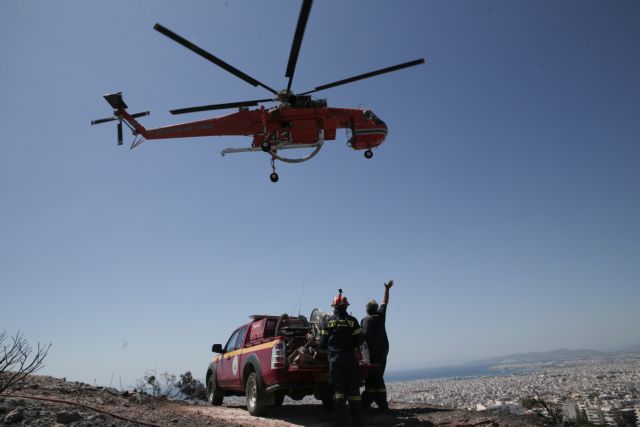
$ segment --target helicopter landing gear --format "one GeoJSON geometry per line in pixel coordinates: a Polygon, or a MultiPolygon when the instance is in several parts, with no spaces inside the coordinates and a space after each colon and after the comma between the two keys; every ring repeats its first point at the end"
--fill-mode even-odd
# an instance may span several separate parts
{"type": "Polygon", "coordinates": [[[278,174],[275,171],[275,158],[271,158],[272,173],[270,174],[270,178],[271,182],[275,183],[278,182],[279,178],[278,174]]]}
{"type": "Polygon", "coordinates": [[[261,143],[261,147],[262,151],[266,152],[270,152],[271,150],[271,144],[270,142],[265,140],[261,143]]]}
{"type": "Polygon", "coordinates": [[[371,159],[373,157],[373,153],[371,149],[367,149],[364,153],[364,157],[368,159],[371,159]]]}

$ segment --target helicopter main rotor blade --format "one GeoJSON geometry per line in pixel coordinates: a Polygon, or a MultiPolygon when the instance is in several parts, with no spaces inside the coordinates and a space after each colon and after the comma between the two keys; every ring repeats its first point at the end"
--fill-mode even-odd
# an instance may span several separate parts
{"type": "Polygon", "coordinates": [[[215,110],[220,109],[224,109],[240,107],[252,106],[256,106],[260,103],[265,102],[272,102],[274,99],[263,99],[259,100],[255,100],[236,102],[231,103],[217,104],[201,106],[184,108],[180,109],[170,110],[170,113],[175,115],[195,112],[215,110]]]}
{"type": "Polygon", "coordinates": [[[395,71],[406,68],[425,63],[424,57],[420,59],[415,60],[389,67],[366,73],[349,78],[345,79],[319,86],[310,91],[305,92],[298,95],[305,95],[330,88],[354,82],[360,80],[395,71]]]}
{"type": "Polygon", "coordinates": [[[158,23],[156,23],[153,28],[164,35],[185,47],[237,77],[256,87],[261,86],[276,95],[277,91],[251,77],[234,67],[194,44],[186,39],[175,33],[158,23]]]}
{"type": "Polygon", "coordinates": [[[287,90],[290,90],[295,70],[300,49],[313,0],[304,0],[301,9],[293,41],[285,76],[289,78],[287,90]]]}

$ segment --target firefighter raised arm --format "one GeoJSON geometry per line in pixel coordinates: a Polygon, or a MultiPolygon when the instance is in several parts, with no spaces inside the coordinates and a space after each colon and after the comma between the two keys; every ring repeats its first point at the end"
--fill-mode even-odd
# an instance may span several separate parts
{"type": "Polygon", "coordinates": [[[394,283],[393,280],[386,281],[384,285],[385,289],[382,304],[388,304],[389,296],[389,291],[391,287],[392,287],[394,283]]]}

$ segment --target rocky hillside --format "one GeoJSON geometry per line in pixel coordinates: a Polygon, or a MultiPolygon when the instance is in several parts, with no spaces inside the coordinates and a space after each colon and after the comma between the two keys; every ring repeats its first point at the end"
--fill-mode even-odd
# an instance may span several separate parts
{"type": "MultiPolygon", "coordinates": [[[[216,408],[203,402],[196,403],[155,398],[132,390],[122,391],[112,388],[98,387],[46,376],[30,376],[22,388],[0,402],[0,425],[20,425],[43,426],[60,425],[83,426],[247,426],[252,427],[331,426],[332,414],[324,411],[321,404],[297,403],[287,400],[283,406],[271,408],[266,417],[259,418],[250,416],[237,399],[216,408]]],[[[371,412],[367,414],[366,425],[373,426],[453,426],[490,425],[531,426],[544,425],[543,420],[533,417],[521,417],[504,414],[493,414],[444,410],[423,405],[391,402],[391,410],[384,413],[371,412]]]]}

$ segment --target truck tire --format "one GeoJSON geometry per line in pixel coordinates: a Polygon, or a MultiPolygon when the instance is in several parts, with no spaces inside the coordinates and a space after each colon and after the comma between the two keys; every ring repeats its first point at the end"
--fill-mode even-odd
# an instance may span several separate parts
{"type": "Polygon", "coordinates": [[[216,406],[220,406],[223,402],[224,396],[223,392],[218,389],[215,382],[215,374],[211,374],[207,382],[207,399],[210,404],[216,406]]]}
{"type": "Polygon", "coordinates": [[[263,399],[263,395],[264,391],[261,388],[258,382],[257,375],[255,372],[251,372],[248,377],[245,388],[247,410],[251,415],[256,416],[262,415],[265,412],[267,407],[264,404],[263,399]]]}

